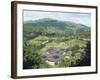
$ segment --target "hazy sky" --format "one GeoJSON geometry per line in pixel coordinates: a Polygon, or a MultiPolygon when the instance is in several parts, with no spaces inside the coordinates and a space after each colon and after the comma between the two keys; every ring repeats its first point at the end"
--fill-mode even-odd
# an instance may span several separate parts
{"type": "Polygon", "coordinates": [[[64,21],[71,21],[77,23],[83,24],[89,26],[90,26],[91,20],[91,14],[87,13],[82,13],[68,12],[56,12],[42,11],[24,11],[23,15],[24,17],[24,21],[32,20],[36,20],[44,18],[50,18],[59,20],[64,21]]]}

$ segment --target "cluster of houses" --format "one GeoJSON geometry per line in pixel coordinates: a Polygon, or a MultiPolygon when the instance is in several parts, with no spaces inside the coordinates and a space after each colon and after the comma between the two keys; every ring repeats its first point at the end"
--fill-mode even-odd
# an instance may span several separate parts
{"type": "Polygon", "coordinates": [[[48,49],[46,52],[45,51],[42,55],[43,60],[44,60],[48,63],[52,65],[58,64],[60,60],[64,58],[64,57],[69,58],[70,58],[70,56],[72,53],[72,51],[67,51],[66,53],[65,49],[59,48],[52,48],[48,49]]]}

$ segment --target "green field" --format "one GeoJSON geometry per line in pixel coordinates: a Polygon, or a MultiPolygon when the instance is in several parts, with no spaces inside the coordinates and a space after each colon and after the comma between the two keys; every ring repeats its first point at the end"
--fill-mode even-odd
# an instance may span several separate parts
{"type": "Polygon", "coordinates": [[[23,61],[23,69],[45,68],[64,67],[86,66],[90,66],[91,65],[90,58],[90,27],[81,24],[77,24],[72,22],[64,22],[51,19],[40,19],[42,20],[32,21],[25,22],[23,28],[24,28],[23,33],[23,52],[24,56],[23,61]]]}

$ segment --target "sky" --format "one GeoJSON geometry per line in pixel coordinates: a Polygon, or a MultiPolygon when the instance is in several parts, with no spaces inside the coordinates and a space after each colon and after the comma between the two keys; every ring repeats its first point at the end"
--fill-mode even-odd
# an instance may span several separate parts
{"type": "Polygon", "coordinates": [[[58,12],[44,11],[36,11],[32,10],[34,11],[25,10],[23,13],[24,21],[34,20],[32,21],[44,18],[49,18],[58,20],[63,21],[69,21],[77,23],[82,24],[89,26],[91,26],[90,22],[91,24],[91,14],[87,13],[82,13],[68,12],[58,12]]]}

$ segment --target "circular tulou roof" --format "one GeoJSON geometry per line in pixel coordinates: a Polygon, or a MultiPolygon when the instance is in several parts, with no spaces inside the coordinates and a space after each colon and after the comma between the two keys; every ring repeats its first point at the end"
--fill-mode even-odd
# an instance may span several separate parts
{"type": "Polygon", "coordinates": [[[47,60],[53,62],[57,62],[63,58],[64,57],[63,53],[64,55],[64,49],[56,48],[51,48],[46,51],[48,52],[45,52],[42,56],[44,60],[47,60]]]}

